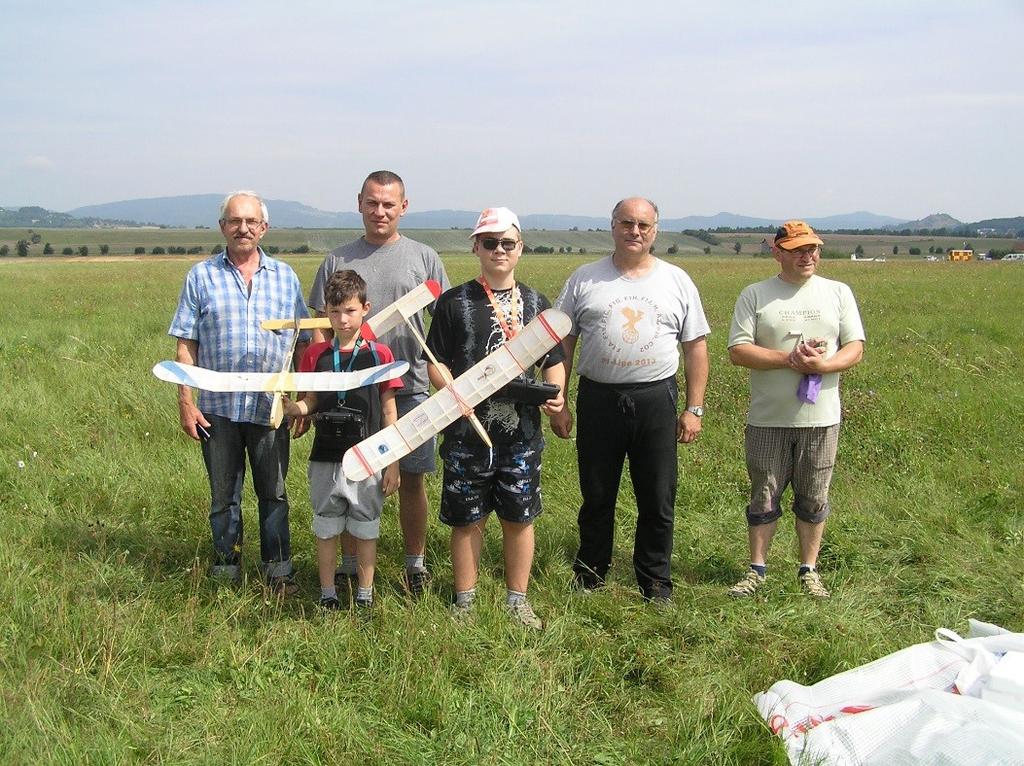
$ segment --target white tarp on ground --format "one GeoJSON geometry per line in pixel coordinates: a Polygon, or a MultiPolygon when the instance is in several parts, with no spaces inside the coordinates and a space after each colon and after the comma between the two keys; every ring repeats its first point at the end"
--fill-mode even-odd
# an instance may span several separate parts
{"type": "Polygon", "coordinates": [[[969,637],[964,639],[945,629],[936,630],[936,641],[908,647],[864,666],[847,671],[807,687],[785,680],[775,683],[768,691],[755,695],[754,702],[771,729],[784,740],[791,763],[842,766],[933,764],[956,766],[1024,765],[1024,633],[1011,633],[996,626],[971,620],[969,637]]]}

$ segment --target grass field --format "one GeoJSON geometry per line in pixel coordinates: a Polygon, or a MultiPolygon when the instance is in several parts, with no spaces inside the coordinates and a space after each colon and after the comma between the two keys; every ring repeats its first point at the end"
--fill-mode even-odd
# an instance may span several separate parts
{"type": "MultiPolygon", "coordinates": [[[[479,615],[468,625],[450,621],[447,535],[433,519],[428,544],[438,589],[414,605],[399,593],[400,545],[394,504],[386,507],[375,613],[366,623],[346,613],[325,618],[312,607],[316,582],[305,473],[308,437],[294,444],[291,476],[292,538],[303,596],[281,603],[256,583],[257,538],[251,533],[244,549],[250,577],[240,589],[217,588],[204,576],[209,562],[208,493],[198,448],[178,430],[173,388],[150,376],[151,364],[173,354],[166,332],[188,261],[67,262],[8,258],[0,263],[0,482],[5,534],[0,537],[0,713],[0,763],[192,763],[783,764],[786,755],[755,713],[749,697],[783,677],[807,684],[932,636],[937,626],[963,630],[970,616],[1024,631],[1023,389],[1024,327],[1020,322],[1021,268],[1018,264],[822,263],[822,273],[852,284],[869,334],[865,362],[844,377],[844,425],[820,570],[835,596],[824,604],[802,598],[797,585],[794,534],[787,518],[772,551],[767,597],[736,603],[724,591],[745,569],[743,429],[747,375],[728,364],[725,346],[732,306],[741,287],[774,272],[769,259],[698,258],[684,264],[700,287],[712,326],[712,369],[703,434],[695,446],[678,451],[681,471],[674,557],[676,604],[665,611],[644,606],[634,590],[629,560],[635,512],[628,491],[621,498],[612,586],[583,598],[568,591],[579,497],[572,443],[549,437],[544,466],[545,514],[538,520],[532,601],[547,624],[542,634],[524,634],[503,619],[499,537],[491,528],[484,550],[479,615]]],[[[552,297],[581,258],[523,258],[519,277],[552,297]]],[[[445,256],[453,283],[475,275],[471,257],[445,256]]],[[[307,286],[320,259],[289,258],[307,286]]],[[[247,520],[253,533],[252,497],[246,491],[247,520]]]]}

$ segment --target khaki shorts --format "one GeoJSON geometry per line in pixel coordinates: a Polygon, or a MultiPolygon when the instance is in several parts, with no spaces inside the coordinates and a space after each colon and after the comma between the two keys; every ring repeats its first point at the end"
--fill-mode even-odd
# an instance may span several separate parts
{"type": "Polygon", "coordinates": [[[310,461],[308,471],[310,497],[313,510],[312,531],[318,539],[330,539],[346,531],[356,538],[367,540],[379,538],[380,520],[384,501],[380,474],[374,474],[364,481],[352,482],[345,477],[341,463],[310,461]]]}
{"type": "Polygon", "coordinates": [[[772,523],[782,516],[780,498],[791,483],[793,489],[793,512],[799,519],[812,524],[823,523],[829,514],[828,494],[838,446],[839,423],[832,426],[799,428],[747,426],[745,434],[746,465],[751,484],[750,503],[746,511],[748,525],[755,526],[772,523]]]}

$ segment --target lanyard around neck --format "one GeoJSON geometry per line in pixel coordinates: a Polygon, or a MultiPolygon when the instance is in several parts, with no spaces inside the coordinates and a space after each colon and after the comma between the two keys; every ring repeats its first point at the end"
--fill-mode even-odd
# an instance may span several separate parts
{"type": "MultiPolygon", "coordinates": [[[[332,339],[333,361],[333,368],[334,372],[341,372],[340,351],[340,344],[336,336],[332,339]]],[[[361,338],[357,337],[354,344],[345,372],[351,372],[353,368],[360,346],[361,338]]],[[[339,403],[344,404],[347,395],[347,391],[336,392],[339,403]]]]}
{"type": "Polygon", "coordinates": [[[491,305],[495,315],[507,339],[512,339],[518,333],[520,326],[519,313],[520,293],[517,285],[514,281],[511,290],[511,313],[507,320],[504,312],[496,299],[492,290],[484,277],[480,276],[477,280],[481,285],[491,305]]]}

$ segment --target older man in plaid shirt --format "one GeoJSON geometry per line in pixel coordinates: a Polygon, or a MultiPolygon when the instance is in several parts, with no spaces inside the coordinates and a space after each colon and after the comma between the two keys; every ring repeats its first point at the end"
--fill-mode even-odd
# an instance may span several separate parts
{"type": "MultiPolygon", "coordinates": [[[[258,194],[242,190],[231,194],[222,203],[219,224],[226,241],[226,250],[192,267],[186,278],[169,334],[177,339],[177,361],[227,372],[280,372],[284,366],[292,338],[292,332],[271,333],[260,329],[260,321],[273,318],[309,316],[298,279],[291,267],[266,255],[258,245],[268,227],[268,211],[258,194]]],[[[285,485],[289,459],[289,434],[286,422],[276,429],[270,426],[272,395],[261,392],[219,393],[202,391],[197,406],[189,387],[180,385],[178,401],[181,427],[189,437],[200,441],[211,488],[210,520],[215,556],[211,574],[234,581],[240,580],[243,533],[241,498],[247,453],[259,510],[262,574],[274,589],[287,594],[295,593],[288,521],[289,508],[285,485]]],[[[302,333],[294,351],[299,360],[308,340],[302,333]]]]}

